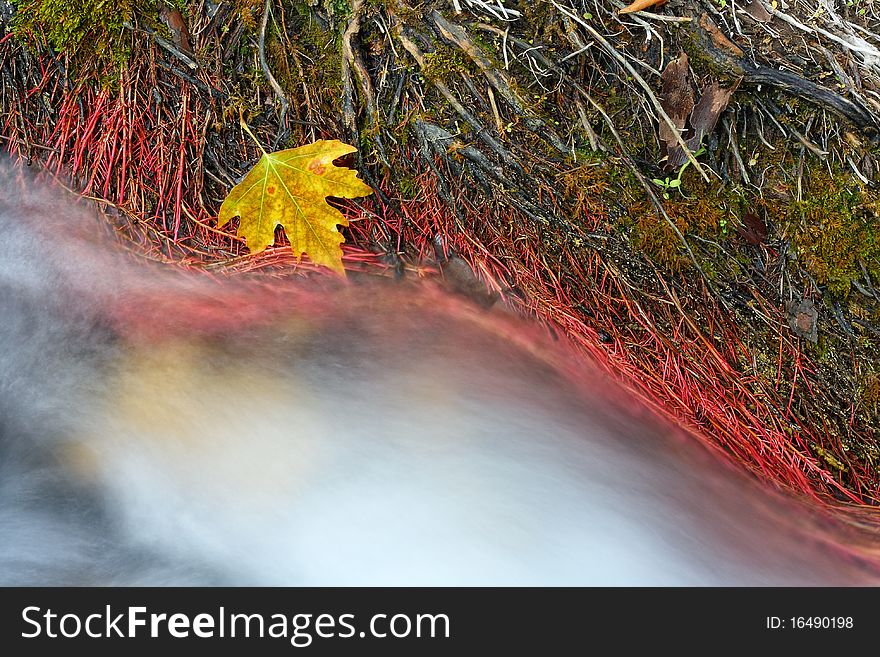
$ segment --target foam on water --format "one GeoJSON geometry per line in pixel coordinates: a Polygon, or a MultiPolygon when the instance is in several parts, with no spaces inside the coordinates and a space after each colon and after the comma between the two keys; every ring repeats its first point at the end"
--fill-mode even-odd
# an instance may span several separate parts
{"type": "Polygon", "coordinates": [[[875,584],[877,571],[853,546],[854,531],[752,481],[708,451],[536,329],[498,309],[486,311],[432,288],[381,281],[348,283],[221,280],[138,260],[114,245],[91,208],[16,165],[0,163],[0,584],[610,584],[614,585],[875,584]]]}

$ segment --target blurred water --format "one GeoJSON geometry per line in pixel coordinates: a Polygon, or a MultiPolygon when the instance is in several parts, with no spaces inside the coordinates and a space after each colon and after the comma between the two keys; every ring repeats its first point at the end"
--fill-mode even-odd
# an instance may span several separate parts
{"type": "Polygon", "coordinates": [[[219,280],[139,260],[116,247],[92,209],[29,171],[0,162],[0,584],[540,584],[687,585],[873,584],[878,574],[853,548],[854,532],[754,483],[707,452],[543,334],[500,310],[485,310],[426,286],[360,281],[350,283],[219,280]]]}

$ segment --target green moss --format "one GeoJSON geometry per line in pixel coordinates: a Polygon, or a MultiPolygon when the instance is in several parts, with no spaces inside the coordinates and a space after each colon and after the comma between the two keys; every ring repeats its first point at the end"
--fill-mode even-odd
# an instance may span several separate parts
{"type": "Polygon", "coordinates": [[[531,31],[531,35],[535,38],[543,38],[549,30],[557,28],[559,21],[555,10],[550,2],[543,2],[532,0],[520,0],[516,4],[516,8],[522,13],[522,24],[528,26],[531,31]]]}
{"type": "Polygon", "coordinates": [[[678,37],[683,48],[689,57],[689,64],[697,79],[708,77],[714,78],[724,86],[728,86],[734,83],[743,76],[743,70],[735,58],[715,44],[709,34],[700,24],[697,19],[687,23],[672,25],[671,29],[678,37]]]}
{"type": "Polygon", "coordinates": [[[877,411],[880,406],[880,376],[876,373],[870,373],[865,379],[862,386],[861,397],[861,401],[868,411],[872,413],[877,411]]]}
{"type": "Polygon", "coordinates": [[[440,44],[438,44],[434,52],[425,54],[425,65],[422,72],[428,80],[437,79],[444,79],[449,73],[454,72],[469,74],[476,74],[470,61],[461,50],[440,44]]]}
{"type": "Polygon", "coordinates": [[[401,197],[405,199],[412,199],[417,197],[420,191],[420,187],[415,178],[409,175],[404,175],[398,181],[398,187],[401,197]]]}
{"type": "Polygon", "coordinates": [[[829,293],[839,297],[848,296],[852,281],[862,277],[861,262],[865,265],[874,280],[880,277],[880,201],[877,194],[864,189],[856,179],[843,173],[829,174],[818,166],[807,181],[803,200],[789,202],[786,207],[776,209],[786,234],[791,238],[793,247],[800,263],[820,284],[826,285],[829,293]]]}
{"type": "MultiPolygon", "coordinates": [[[[266,39],[266,53],[270,69],[285,92],[294,111],[306,112],[309,108],[316,114],[331,116],[339,113],[342,95],[340,70],[342,66],[341,43],[341,30],[321,21],[316,20],[309,0],[303,0],[291,4],[285,19],[288,37],[281,35],[281,23],[270,21],[266,39]]],[[[272,92],[255,56],[242,58],[253,63],[253,67],[249,72],[254,84],[262,87],[268,93],[272,92]]],[[[242,48],[252,48],[247,39],[243,40],[242,48]]]]}
{"type": "Polygon", "coordinates": [[[810,444],[815,453],[820,457],[832,468],[844,473],[847,469],[845,465],[836,458],[835,458],[833,454],[814,443],[810,444]]]}
{"type": "Polygon", "coordinates": [[[332,19],[341,21],[347,19],[351,14],[351,5],[349,0],[323,0],[323,5],[325,10],[332,19]]]}
{"type": "Polygon", "coordinates": [[[880,406],[880,373],[875,373],[870,374],[865,377],[864,386],[862,394],[862,400],[866,403],[874,407],[880,406]]]}
{"type": "MultiPolygon", "coordinates": [[[[688,269],[691,264],[679,238],[666,221],[655,213],[649,210],[646,203],[642,212],[638,213],[632,233],[632,243],[635,249],[643,252],[651,261],[665,269],[676,272],[688,269]]],[[[670,216],[681,233],[686,234],[688,225],[682,216],[670,216]]]]}
{"type": "Polygon", "coordinates": [[[254,32],[260,23],[262,10],[264,4],[263,0],[236,0],[235,5],[235,10],[241,22],[247,30],[254,32]]]}
{"type": "MultiPolygon", "coordinates": [[[[730,206],[737,199],[729,199],[731,190],[725,190],[719,183],[705,183],[699,175],[689,170],[684,177],[682,188],[687,188],[686,196],[672,190],[668,198],[662,201],[664,210],[683,235],[695,234],[713,240],[726,235],[731,210],[730,206]]],[[[635,220],[632,236],[633,245],[655,263],[672,272],[684,271],[693,267],[693,262],[677,234],[647,201],[639,201],[628,207],[628,211],[635,220]]],[[[701,266],[707,275],[716,270],[712,262],[702,262],[701,266]]]]}
{"type": "Polygon", "coordinates": [[[608,209],[606,200],[609,196],[608,170],[597,161],[570,169],[556,176],[557,181],[562,191],[561,199],[566,203],[569,216],[580,217],[587,213],[607,215],[608,209]]]}
{"type": "MultiPolygon", "coordinates": [[[[267,57],[273,74],[294,102],[306,103],[304,98],[298,98],[304,85],[313,93],[309,103],[315,107],[323,106],[325,100],[332,105],[338,104],[341,90],[340,70],[342,65],[341,42],[343,32],[351,12],[350,0],[295,0],[285,4],[285,16],[286,38],[281,33],[282,26],[277,14],[269,20],[266,38],[267,57]],[[316,19],[316,6],[320,3],[320,9],[317,13],[322,19],[316,19]]],[[[258,33],[264,5],[263,0],[236,0],[236,5],[243,21],[252,33],[258,33]]],[[[266,77],[255,68],[256,76],[266,77]]]]}
{"type": "Polygon", "coordinates": [[[124,23],[131,20],[136,13],[155,15],[162,6],[179,7],[180,0],[18,0],[14,28],[20,36],[32,35],[37,36],[43,35],[48,43],[56,52],[68,55],[76,68],[99,70],[113,63],[120,64],[128,60],[130,43],[124,37],[124,23]]]}

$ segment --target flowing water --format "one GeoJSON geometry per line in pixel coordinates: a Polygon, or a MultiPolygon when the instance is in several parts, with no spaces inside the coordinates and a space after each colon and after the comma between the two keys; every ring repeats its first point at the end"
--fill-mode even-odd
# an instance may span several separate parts
{"type": "Polygon", "coordinates": [[[652,412],[560,343],[499,307],[488,311],[433,287],[387,281],[249,280],[213,277],[139,259],[118,246],[92,208],[29,170],[0,160],[0,584],[290,584],[295,585],[490,584],[685,585],[874,584],[878,579],[863,535],[753,481],[652,412]]]}

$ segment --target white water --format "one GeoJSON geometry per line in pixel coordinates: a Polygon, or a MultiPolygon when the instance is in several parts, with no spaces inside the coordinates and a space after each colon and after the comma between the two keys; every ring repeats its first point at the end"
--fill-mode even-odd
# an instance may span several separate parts
{"type": "Polygon", "coordinates": [[[102,233],[92,209],[30,174],[0,160],[0,584],[589,584],[640,585],[871,584],[877,576],[843,555],[847,536],[833,524],[819,523],[808,508],[758,486],[712,456],[586,365],[573,367],[570,353],[498,309],[488,312],[430,289],[382,282],[335,285],[305,280],[280,297],[231,279],[217,282],[125,256],[102,233]]]}

